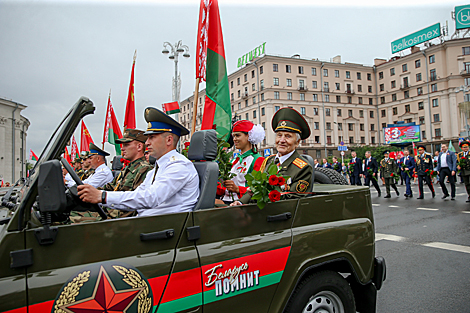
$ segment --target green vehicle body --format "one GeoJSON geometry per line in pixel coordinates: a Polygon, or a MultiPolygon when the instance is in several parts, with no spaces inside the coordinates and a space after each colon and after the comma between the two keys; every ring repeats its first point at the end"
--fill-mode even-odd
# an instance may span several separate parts
{"type": "MultiPolygon", "coordinates": [[[[375,255],[375,241],[374,222],[369,189],[364,187],[333,185],[315,185],[313,196],[270,203],[261,211],[255,204],[236,207],[214,208],[196,211],[156,216],[115,219],[89,223],[55,226],[47,231],[36,217],[41,204],[37,205],[39,169],[37,165],[35,172],[24,184],[10,219],[2,221],[0,227],[0,312],[75,312],[73,307],[65,308],[66,298],[86,302],[92,292],[100,292],[99,279],[94,276],[98,268],[114,286],[115,293],[134,288],[132,284],[140,283],[139,296],[125,309],[129,312],[224,312],[283,312],[299,284],[310,274],[326,270],[343,273],[351,286],[359,312],[375,312],[376,293],[385,278],[385,265],[375,255]],[[80,286],[73,283],[91,268],[90,278],[80,286]],[[122,268],[126,271],[136,273],[137,282],[124,279],[122,268]],[[75,297],[70,291],[71,285],[76,287],[75,297]]],[[[82,97],[73,107],[41,157],[39,163],[60,158],[65,145],[82,118],[94,111],[93,103],[82,97]]]]}

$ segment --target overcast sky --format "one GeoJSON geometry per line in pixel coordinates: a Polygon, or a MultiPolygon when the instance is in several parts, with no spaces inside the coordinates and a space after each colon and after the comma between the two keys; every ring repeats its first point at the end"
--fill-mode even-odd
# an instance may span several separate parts
{"type": "MultiPolygon", "coordinates": [[[[162,103],[171,101],[171,82],[174,72],[174,62],[161,53],[163,42],[168,41],[174,44],[179,40],[190,47],[190,59],[180,58],[179,66],[182,80],[181,101],[194,93],[195,79],[195,51],[199,4],[198,0],[94,1],[0,1],[0,96],[28,106],[21,114],[31,121],[27,139],[27,152],[31,148],[38,156],[52,132],[71,106],[83,95],[95,102],[96,113],[84,119],[96,144],[101,145],[108,93],[112,90],[111,98],[119,123],[122,128],[134,50],[138,49],[135,71],[135,92],[137,127],[144,130],[143,110],[148,106],[160,108],[162,103]]],[[[464,3],[434,0],[361,1],[263,0],[219,0],[227,64],[229,74],[237,70],[237,58],[266,41],[266,53],[289,56],[299,54],[304,58],[317,58],[327,61],[337,55],[342,55],[342,61],[372,65],[374,58],[391,58],[390,42],[438,22],[444,25],[448,20],[450,36],[456,30],[451,15],[455,5],[464,3]]],[[[114,153],[113,146],[106,144],[105,149],[114,153]]],[[[74,134],[79,145],[79,129],[74,134]]]]}

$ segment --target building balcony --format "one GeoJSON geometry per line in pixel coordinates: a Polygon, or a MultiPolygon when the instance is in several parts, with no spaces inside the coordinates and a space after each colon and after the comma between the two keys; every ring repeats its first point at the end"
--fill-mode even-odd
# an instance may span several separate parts
{"type": "Polygon", "coordinates": [[[466,68],[468,69],[464,69],[459,73],[463,76],[470,76],[470,68],[466,68]]]}
{"type": "Polygon", "coordinates": [[[304,86],[300,86],[299,88],[298,86],[298,91],[307,91],[308,89],[308,88],[304,86]]]}
{"type": "Polygon", "coordinates": [[[247,93],[242,93],[242,98],[248,98],[248,93],[246,92],[247,93]]]}
{"type": "Polygon", "coordinates": [[[437,75],[431,75],[430,77],[430,81],[436,81],[437,79],[437,75]]]}
{"type": "Polygon", "coordinates": [[[403,83],[405,84],[401,84],[400,89],[403,90],[408,89],[412,86],[408,83],[403,83]]]}
{"type": "Polygon", "coordinates": [[[346,92],[348,94],[354,94],[355,93],[353,89],[347,89],[346,92]]]}
{"type": "Polygon", "coordinates": [[[323,92],[329,92],[329,87],[323,87],[323,92]]]}

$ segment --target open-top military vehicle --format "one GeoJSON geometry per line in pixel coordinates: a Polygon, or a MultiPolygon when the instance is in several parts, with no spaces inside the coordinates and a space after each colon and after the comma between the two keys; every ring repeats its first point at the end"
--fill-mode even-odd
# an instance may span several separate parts
{"type": "MultiPolygon", "coordinates": [[[[59,160],[66,143],[83,117],[94,112],[93,102],[82,97],[68,113],[47,144],[31,176],[26,180],[14,202],[4,199],[10,208],[10,217],[0,220],[0,311],[7,312],[229,312],[375,312],[377,292],[386,277],[384,259],[375,257],[374,222],[369,189],[364,187],[316,184],[309,197],[270,203],[261,211],[256,204],[240,206],[215,208],[214,203],[218,168],[214,160],[214,134],[210,131],[193,135],[188,157],[192,159],[200,177],[200,197],[194,211],[156,216],[110,219],[89,223],[55,225],[66,218],[71,210],[96,210],[106,219],[106,214],[100,206],[83,204],[76,195],[76,188],[65,189],[59,160]]],[[[72,168],[63,162],[66,169],[72,172],[72,168]]]]}

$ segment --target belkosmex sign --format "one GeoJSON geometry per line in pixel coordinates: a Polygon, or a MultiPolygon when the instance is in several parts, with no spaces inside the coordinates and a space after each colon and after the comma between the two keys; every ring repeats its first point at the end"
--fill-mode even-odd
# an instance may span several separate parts
{"type": "Polygon", "coordinates": [[[392,54],[403,50],[424,42],[438,37],[441,35],[440,23],[438,23],[433,25],[414,33],[402,38],[396,40],[391,43],[392,54]]]}
{"type": "Polygon", "coordinates": [[[243,57],[238,58],[238,63],[237,67],[240,67],[251,61],[255,58],[263,54],[265,54],[265,48],[266,42],[264,42],[264,43],[255,48],[251,51],[242,56],[243,57]]]}
{"type": "Polygon", "coordinates": [[[456,30],[470,28],[470,5],[465,5],[463,6],[456,6],[455,9],[455,14],[456,30]]]}

